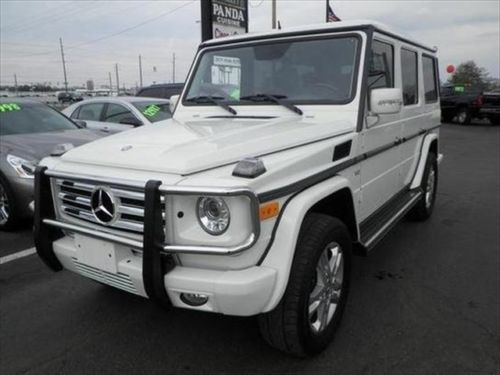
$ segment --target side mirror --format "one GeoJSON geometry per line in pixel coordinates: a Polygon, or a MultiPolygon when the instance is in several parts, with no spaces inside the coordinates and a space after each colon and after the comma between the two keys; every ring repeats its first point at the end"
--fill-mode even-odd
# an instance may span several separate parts
{"type": "Polygon", "coordinates": [[[397,88],[380,88],[371,90],[370,95],[370,112],[375,115],[388,114],[395,114],[400,112],[403,104],[402,97],[402,93],[401,89],[397,88]]]}
{"type": "Polygon", "coordinates": [[[140,126],[144,125],[143,124],[140,120],[135,117],[129,116],[131,117],[126,117],[121,120],[120,123],[121,124],[131,125],[135,127],[140,126]]]}
{"type": "Polygon", "coordinates": [[[78,119],[74,120],[73,120],[79,127],[83,128],[87,128],[87,124],[86,121],[80,120],[76,120],[78,119]]]}
{"type": "Polygon", "coordinates": [[[172,95],[170,98],[169,108],[171,113],[173,114],[175,107],[179,99],[180,95],[172,95]]]}

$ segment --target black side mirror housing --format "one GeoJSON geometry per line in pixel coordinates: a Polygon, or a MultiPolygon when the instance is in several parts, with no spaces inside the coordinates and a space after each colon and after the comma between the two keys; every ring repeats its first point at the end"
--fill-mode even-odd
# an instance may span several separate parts
{"type": "Polygon", "coordinates": [[[121,124],[131,125],[135,127],[140,126],[144,125],[143,124],[140,120],[135,117],[129,116],[131,117],[126,117],[121,120],[120,123],[121,124]]]}
{"type": "Polygon", "coordinates": [[[87,128],[87,124],[86,121],[80,120],[73,120],[79,127],[83,128],[87,128]]]}

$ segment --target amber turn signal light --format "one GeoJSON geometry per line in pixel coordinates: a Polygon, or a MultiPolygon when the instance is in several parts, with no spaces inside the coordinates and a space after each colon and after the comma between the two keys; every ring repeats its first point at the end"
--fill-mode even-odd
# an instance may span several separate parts
{"type": "Polygon", "coordinates": [[[264,204],[260,206],[260,214],[259,212],[260,220],[263,221],[269,219],[278,215],[279,213],[279,203],[277,202],[270,202],[264,204]]]}

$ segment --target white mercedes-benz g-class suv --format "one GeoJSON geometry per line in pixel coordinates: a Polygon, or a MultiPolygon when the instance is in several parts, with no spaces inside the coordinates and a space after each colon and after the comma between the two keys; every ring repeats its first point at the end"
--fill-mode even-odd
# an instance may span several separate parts
{"type": "Polygon", "coordinates": [[[240,316],[258,315],[263,337],[275,348],[300,356],[318,353],[331,341],[344,309],[348,293],[352,253],[366,254],[406,214],[422,221],[430,216],[434,206],[438,176],[440,110],[436,51],[374,22],[340,22],[211,40],[201,44],[181,95],[171,99],[176,105],[172,120],[114,135],[77,148],[59,147],[59,155],[44,159],[36,171],[35,238],[38,254],[52,270],[66,269],[95,280],[150,299],[162,305],[240,316]]]}

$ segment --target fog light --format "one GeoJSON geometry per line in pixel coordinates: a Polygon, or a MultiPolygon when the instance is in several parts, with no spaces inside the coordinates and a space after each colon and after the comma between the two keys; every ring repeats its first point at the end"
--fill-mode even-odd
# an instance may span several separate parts
{"type": "Polygon", "coordinates": [[[200,306],[204,304],[208,301],[208,296],[202,294],[186,293],[181,293],[180,298],[183,302],[191,306],[200,306]]]}

